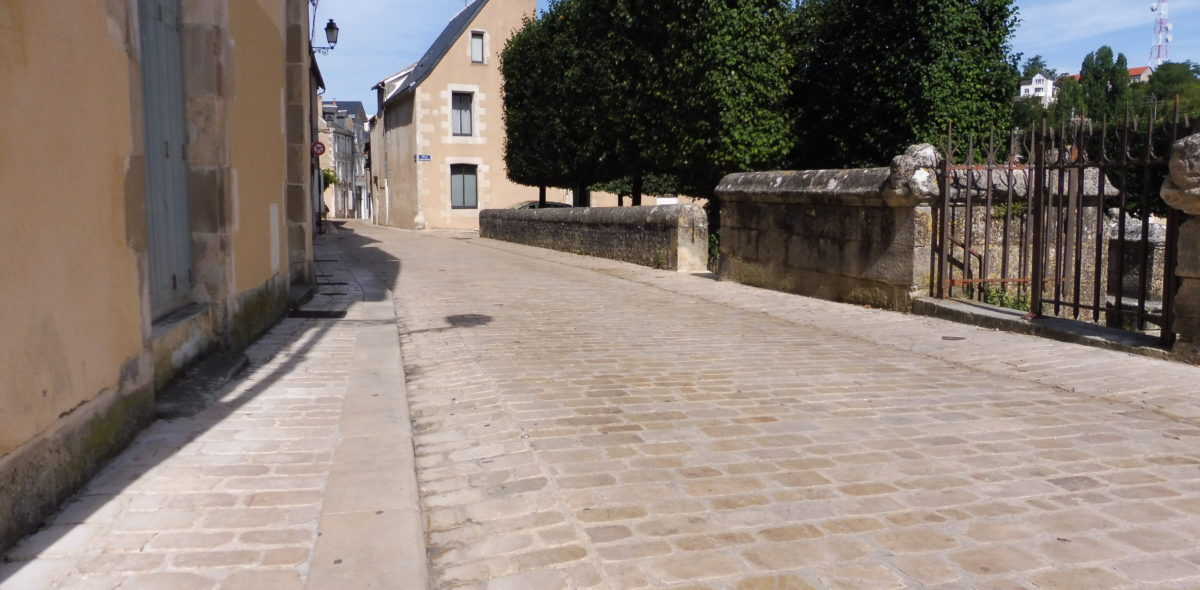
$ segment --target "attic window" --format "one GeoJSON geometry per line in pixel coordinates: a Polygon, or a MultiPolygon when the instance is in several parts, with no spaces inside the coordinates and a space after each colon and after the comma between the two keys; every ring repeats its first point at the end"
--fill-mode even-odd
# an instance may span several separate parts
{"type": "Polygon", "coordinates": [[[470,43],[471,59],[473,63],[484,63],[484,33],[480,31],[472,31],[471,36],[470,43]]]}

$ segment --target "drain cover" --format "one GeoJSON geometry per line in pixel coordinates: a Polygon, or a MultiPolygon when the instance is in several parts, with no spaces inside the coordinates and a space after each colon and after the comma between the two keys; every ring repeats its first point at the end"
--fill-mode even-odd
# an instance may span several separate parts
{"type": "Polygon", "coordinates": [[[288,317],[294,318],[315,319],[340,319],[345,317],[347,312],[343,310],[339,311],[335,310],[309,310],[297,309],[289,312],[288,317]]]}

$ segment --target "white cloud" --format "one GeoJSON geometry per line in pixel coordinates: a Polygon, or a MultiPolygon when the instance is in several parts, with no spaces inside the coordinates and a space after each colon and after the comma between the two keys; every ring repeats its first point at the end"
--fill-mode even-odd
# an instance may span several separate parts
{"type": "MultiPolygon", "coordinates": [[[[1043,55],[1051,67],[1068,72],[1077,71],[1084,55],[1102,45],[1109,45],[1117,52],[1125,53],[1131,66],[1142,64],[1148,59],[1156,14],[1150,10],[1151,0],[1016,0],[1021,21],[1014,36],[1013,47],[1027,57],[1036,54],[1043,55]]],[[[1176,41],[1171,44],[1171,58],[1176,61],[1195,59],[1193,45],[1186,40],[1200,34],[1200,8],[1195,3],[1178,0],[1170,5],[1170,19],[1174,24],[1176,41]]]]}

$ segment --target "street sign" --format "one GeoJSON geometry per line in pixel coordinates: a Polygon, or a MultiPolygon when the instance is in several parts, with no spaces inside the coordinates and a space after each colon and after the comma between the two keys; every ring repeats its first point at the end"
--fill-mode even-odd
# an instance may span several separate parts
{"type": "Polygon", "coordinates": [[[431,155],[427,154],[421,154],[417,155],[417,161],[422,162],[431,162],[432,160],[431,155]]]}
{"type": "Polygon", "coordinates": [[[313,143],[311,148],[313,155],[319,156],[323,155],[326,151],[326,147],[323,143],[318,141],[313,143]]]}

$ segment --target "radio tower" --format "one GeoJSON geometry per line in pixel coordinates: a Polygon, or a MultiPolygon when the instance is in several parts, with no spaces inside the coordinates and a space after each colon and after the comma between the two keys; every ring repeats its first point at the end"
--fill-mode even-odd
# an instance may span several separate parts
{"type": "Polygon", "coordinates": [[[1172,31],[1173,26],[1168,17],[1168,0],[1155,0],[1151,5],[1151,11],[1156,13],[1154,39],[1151,49],[1148,65],[1153,69],[1169,60],[1168,45],[1173,39],[1172,31]]]}

